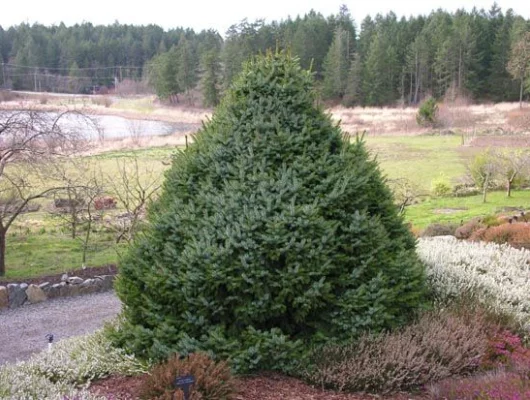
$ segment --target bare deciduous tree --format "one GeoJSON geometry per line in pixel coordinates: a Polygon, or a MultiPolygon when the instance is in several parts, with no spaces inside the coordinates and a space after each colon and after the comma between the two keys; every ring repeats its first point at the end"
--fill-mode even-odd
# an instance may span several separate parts
{"type": "Polygon", "coordinates": [[[475,156],[475,157],[467,166],[468,172],[476,186],[482,190],[483,199],[483,203],[486,203],[488,190],[493,186],[495,174],[498,173],[498,162],[491,150],[487,150],[475,156]]]}
{"type": "Polygon", "coordinates": [[[144,135],[144,131],[142,121],[136,120],[127,120],[127,125],[130,137],[133,143],[133,144],[138,145],[142,136],[144,135]]]}
{"type": "Polygon", "coordinates": [[[130,159],[117,160],[118,173],[119,173],[118,179],[114,176],[109,179],[112,191],[126,211],[125,218],[122,218],[113,224],[117,233],[116,238],[117,243],[123,240],[128,242],[132,240],[137,230],[146,207],[155,197],[161,185],[163,175],[156,171],[153,165],[141,167],[137,157],[134,156],[130,159]]]}
{"type": "Polygon", "coordinates": [[[496,171],[501,179],[506,183],[506,193],[507,197],[511,197],[511,192],[514,184],[519,180],[523,179],[527,176],[530,165],[530,154],[527,150],[515,149],[510,150],[498,150],[492,153],[496,164],[496,171]]]}
{"type": "Polygon", "coordinates": [[[84,214],[82,216],[82,221],[85,225],[85,234],[82,238],[82,244],[83,248],[82,257],[82,267],[86,266],[86,258],[90,242],[93,224],[97,220],[98,215],[101,211],[96,209],[95,204],[97,198],[101,196],[104,192],[101,179],[94,174],[90,179],[84,191],[84,197],[86,206],[84,214]]]}
{"type": "Polygon", "coordinates": [[[55,163],[48,168],[52,169],[50,174],[56,177],[56,180],[60,181],[63,188],[53,192],[54,203],[50,211],[53,216],[63,222],[69,231],[72,239],[77,239],[79,226],[82,222],[82,217],[86,213],[87,203],[87,194],[93,187],[94,179],[92,175],[95,168],[90,159],[86,157],[62,159],[60,163],[55,163]]]}
{"type": "Polygon", "coordinates": [[[406,178],[388,179],[388,184],[394,194],[394,198],[398,207],[399,214],[404,214],[407,207],[415,202],[419,198],[426,195],[415,183],[410,180],[406,178]]]}
{"type": "Polygon", "coordinates": [[[80,221],[80,217],[84,210],[85,204],[85,200],[83,197],[83,188],[79,187],[75,187],[65,187],[65,189],[60,191],[56,191],[53,195],[55,205],[51,212],[54,217],[63,221],[70,231],[71,239],[77,239],[78,227],[80,221]]]}
{"type": "Polygon", "coordinates": [[[54,191],[55,206],[52,210],[52,214],[64,222],[70,231],[72,239],[76,239],[80,240],[82,247],[82,265],[86,266],[86,257],[88,250],[94,222],[100,219],[102,211],[97,208],[97,201],[104,193],[104,188],[102,176],[97,170],[92,158],[84,157],[75,159],[70,158],[52,166],[56,179],[62,183],[62,187],[54,191]]]}
{"type": "Polygon", "coordinates": [[[58,189],[65,189],[61,182],[51,175],[48,167],[60,158],[69,156],[81,150],[86,144],[78,124],[90,122],[81,113],[68,111],[54,114],[37,112],[30,110],[18,111],[0,112],[0,276],[5,275],[5,256],[7,232],[17,218],[21,215],[31,202],[49,196],[58,189]],[[67,115],[73,115],[67,122],[67,115]]]}

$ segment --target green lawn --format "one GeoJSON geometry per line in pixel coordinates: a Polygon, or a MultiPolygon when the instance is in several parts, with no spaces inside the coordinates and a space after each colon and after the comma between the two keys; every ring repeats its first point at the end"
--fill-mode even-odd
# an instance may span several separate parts
{"type": "MultiPolygon", "coordinates": [[[[7,244],[6,261],[7,267],[6,278],[13,279],[58,273],[63,273],[69,270],[81,268],[82,264],[82,242],[78,239],[72,239],[67,234],[45,232],[41,234],[37,233],[24,234],[20,233],[13,233],[8,235],[7,244]]],[[[87,266],[95,266],[116,263],[118,259],[118,251],[123,250],[123,245],[115,247],[113,235],[94,234],[87,253],[87,266]]]]}
{"type": "Polygon", "coordinates": [[[430,191],[432,180],[439,177],[441,173],[449,180],[456,178],[465,174],[465,153],[461,152],[461,136],[418,136],[412,137],[390,136],[388,137],[365,137],[367,146],[377,158],[383,171],[389,179],[402,178],[408,178],[424,191],[430,191]]]}
{"type": "Polygon", "coordinates": [[[486,203],[482,203],[482,195],[457,198],[445,198],[431,199],[422,203],[408,207],[406,211],[406,220],[410,222],[415,226],[419,228],[423,228],[432,223],[460,223],[474,217],[494,214],[503,212],[503,208],[508,207],[515,207],[523,209],[530,209],[530,190],[512,192],[512,197],[508,198],[504,192],[493,192],[488,194],[486,203]]]}
{"type": "MultiPolygon", "coordinates": [[[[40,199],[41,211],[20,215],[8,232],[6,247],[6,275],[8,279],[30,277],[58,273],[81,267],[82,263],[82,242],[80,238],[72,239],[64,225],[64,221],[52,216],[49,209],[53,199],[40,199]]],[[[119,179],[119,173],[118,162],[125,162],[128,166],[135,156],[138,161],[140,179],[147,179],[150,174],[161,176],[168,167],[172,155],[177,149],[173,147],[156,148],[104,153],[90,158],[94,161],[91,166],[101,171],[106,182],[105,190],[110,192],[113,187],[109,181],[113,179],[119,179]]],[[[87,265],[96,266],[118,262],[118,252],[123,251],[125,244],[115,245],[115,232],[95,223],[96,232],[92,233],[87,254],[87,265]]],[[[108,213],[121,213],[124,209],[119,209],[108,213]]]]}
{"type": "Polygon", "coordinates": [[[99,168],[107,177],[108,179],[112,179],[118,176],[120,163],[128,163],[132,165],[133,158],[137,159],[140,173],[152,173],[162,175],[164,171],[168,168],[172,155],[178,151],[178,147],[162,147],[143,149],[138,149],[126,151],[115,151],[103,153],[93,157],[95,167],[99,168]]]}
{"type": "MultiPolygon", "coordinates": [[[[424,194],[429,194],[432,181],[442,175],[449,182],[466,174],[466,163],[479,149],[461,146],[461,136],[426,136],[404,137],[395,136],[383,137],[365,137],[368,148],[377,158],[384,173],[389,179],[402,178],[407,178],[419,187],[424,194]]],[[[460,198],[431,198],[427,196],[422,203],[407,208],[406,219],[418,228],[423,228],[434,222],[446,222],[459,223],[474,217],[502,212],[503,207],[530,208],[530,191],[519,191],[512,193],[512,198],[507,198],[504,192],[497,192],[488,194],[487,204],[482,203],[482,195],[460,198]]]]}

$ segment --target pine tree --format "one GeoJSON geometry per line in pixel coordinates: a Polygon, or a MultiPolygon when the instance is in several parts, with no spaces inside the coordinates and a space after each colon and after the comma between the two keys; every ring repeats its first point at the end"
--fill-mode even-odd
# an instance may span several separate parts
{"type": "Polygon", "coordinates": [[[530,79],[530,31],[522,35],[520,39],[513,45],[511,54],[507,69],[514,78],[520,82],[520,97],[519,95],[520,108],[522,108],[523,95],[525,91],[525,82],[530,79]]]}
{"type": "Polygon", "coordinates": [[[444,96],[448,89],[453,85],[455,81],[454,66],[455,64],[452,40],[448,37],[437,50],[434,61],[433,70],[435,74],[434,91],[435,98],[444,96]]]}
{"type": "Polygon", "coordinates": [[[323,66],[324,60],[328,52],[330,44],[333,38],[334,27],[320,14],[312,10],[298,22],[298,27],[293,37],[292,48],[293,53],[299,57],[302,66],[307,69],[311,68],[318,78],[322,78],[323,66]]]}
{"type": "Polygon", "coordinates": [[[362,64],[360,58],[357,54],[354,54],[348,74],[348,78],[347,82],[346,91],[343,100],[343,105],[350,107],[357,105],[361,105],[363,100],[362,87],[362,64]]]}
{"type": "Polygon", "coordinates": [[[376,33],[376,26],[374,22],[370,16],[367,16],[363,21],[361,25],[361,30],[358,42],[358,53],[361,59],[361,60],[365,60],[368,56],[369,49],[373,39],[376,33]]]}
{"type": "Polygon", "coordinates": [[[489,91],[494,101],[510,100],[517,98],[518,93],[517,86],[513,84],[512,78],[506,68],[510,57],[510,51],[511,45],[510,34],[513,23],[513,14],[510,9],[502,20],[502,22],[495,32],[491,50],[492,51],[490,69],[490,73],[488,77],[489,91]]]}
{"type": "Polygon", "coordinates": [[[336,28],[340,28],[348,33],[348,48],[349,54],[353,54],[357,49],[357,45],[356,40],[357,36],[356,31],[356,27],[354,21],[348,8],[345,4],[342,4],[339,9],[339,13],[336,18],[336,27],[333,33],[335,34],[336,28]]]}
{"type": "Polygon", "coordinates": [[[6,63],[7,59],[5,55],[7,52],[7,48],[8,42],[6,33],[0,24],[0,62],[4,63],[5,61],[6,63]]]}
{"type": "Polygon", "coordinates": [[[153,58],[148,65],[148,77],[149,83],[153,86],[158,97],[165,100],[169,99],[171,101],[176,100],[178,103],[178,94],[182,92],[182,88],[178,79],[177,71],[178,61],[178,55],[175,47],[172,47],[169,52],[160,54],[153,58]]]}
{"type": "Polygon", "coordinates": [[[206,107],[214,107],[218,105],[219,101],[219,92],[221,84],[220,82],[221,78],[221,68],[218,50],[213,49],[204,54],[202,59],[201,66],[202,71],[201,86],[203,98],[203,105],[206,107]]]}
{"type": "Polygon", "coordinates": [[[251,23],[245,19],[239,23],[232,25],[227,32],[227,37],[223,48],[222,57],[224,68],[224,88],[227,89],[230,85],[235,77],[239,74],[242,69],[243,63],[247,61],[252,54],[255,54],[262,50],[259,45],[259,30],[263,25],[263,21],[259,20],[251,23]]]}
{"type": "Polygon", "coordinates": [[[177,78],[180,88],[186,92],[189,101],[192,102],[190,91],[196,87],[198,79],[197,74],[197,69],[198,65],[196,55],[189,40],[186,37],[184,33],[182,33],[176,48],[177,78]]]}
{"type": "Polygon", "coordinates": [[[453,50],[455,53],[455,81],[457,84],[457,89],[462,93],[467,90],[473,93],[478,93],[476,80],[474,79],[478,74],[480,70],[480,55],[477,51],[477,38],[473,19],[474,15],[469,15],[465,13],[457,12],[454,18],[454,35],[453,42],[455,46],[453,50]]]}
{"type": "Polygon", "coordinates": [[[161,359],[174,352],[184,354],[198,350],[211,351],[216,357],[229,359],[234,370],[272,369],[292,370],[311,346],[331,341],[347,341],[367,330],[375,332],[396,327],[406,322],[423,302],[425,272],[415,253],[415,241],[400,217],[376,162],[370,158],[361,139],[351,144],[328,114],[316,107],[311,73],[300,68],[297,60],[281,53],[258,57],[247,64],[212,117],[197,134],[194,144],[176,156],[166,178],[161,196],[149,211],[150,228],[136,242],[122,260],[116,290],[124,305],[121,328],[116,334],[119,344],[143,357],[161,359]]]}
{"type": "Polygon", "coordinates": [[[161,40],[158,47],[158,54],[162,54],[167,52],[167,48],[166,44],[164,40],[161,40]]]}
{"type": "Polygon", "coordinates": [[[324,62],[323,71],[324,77],[323,88],[324,96],[328,98],[341,98],[344,96],[346,89],[351,56],[350,53],[350,41],[354,39],[350,38],[350,33],[339,26],[335,31],[334,38],[324,62]]]}
{"type": "Polygon", "coordinates": [[[453,78],[451,74],[451,70],[450,65],[452,61],[450,58],[451,56],[449,39],[452,33],[452,20],[450,15],[442,10],[439,10],[430,16],[429,20],[422,32],[427,36],[429,45],[430,73],[431,77],[429,81],[428,89],[432,94],[436,98],[442,97],[450,86],[453,78]]]}
{"type": "Polygon", "coordinates": [[[369,49],[365,65],[366,71],[363,86],[363,91],[366,97],[364,102],[368,105],[377,106],[390,103],[395,99],[395,79],[396,77],[395,70],[397,62],[395,50],[389,45],[387,40],[381,32],[377,32],[374,36],[369,49]]]}
{"type": "Polygon", "coordinates": [[[410,86],[409,103],[416,104],[420,101],[421,95],[425,92],[425,88],[428,79],[429,61],[429,50],[425,35],[420,34],[408,48],[406,62],[408,70],[410,74],[410,86]]]}

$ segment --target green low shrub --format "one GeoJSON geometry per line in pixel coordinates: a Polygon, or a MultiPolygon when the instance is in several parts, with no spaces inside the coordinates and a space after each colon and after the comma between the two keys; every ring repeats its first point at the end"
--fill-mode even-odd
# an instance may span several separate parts
{"type": "Polygon", "coordinates": [[[502,224],[504,222],[495,215],[487,215],[483,217],[482,216],[480,222],[488,228],[498,226],[502,224]]]}
{"type": "Polygon", "coordinates": [[[451,194],[452,193],[452,189],[450,184],[446,177],[444,175],[440,175],[440,176],[432,180],[431,185],[431,194],[436,197],[445,197],[451,194]]]}
{"type": "Polygon", "coordinates": [[[417,124],[421,126],[426,126],[433,127],[437,124],[438,106],[436,101],[434,98],[430,97],[421,104],[419,108],[416,117],[417,124]]]}
{"type": "Polygon", "coordinates": [[[468,184],[458,184],[453,187],[452,192],[452,196],[457,197],[463,197],[474,196],[480,194],[481,192],[480,188],[476,187],[473,183],[472,185],[468,184]]]}

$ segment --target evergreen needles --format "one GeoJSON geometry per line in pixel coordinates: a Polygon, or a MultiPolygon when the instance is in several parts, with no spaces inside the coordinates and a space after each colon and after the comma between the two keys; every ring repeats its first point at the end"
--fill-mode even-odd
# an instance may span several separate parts
{"type": "Polygon", "coordinates": [[[367,330],[381,331],[403,324],[424,301],[424,270],[414,251],[415,241],[398,215],[390,193],[374,160],[370,158],[361,139],[349,144],[336,124],[315,103],[311,73],[301,70],[297,60],[284,53],[257,57],[248,63],[212,117],[197,135],[195,142],[189,149],[177,155],[167,175],[161,198],[150,209],[151,229],[132,246],[122,262],[117,291],[124,304],[123,323],[118,335],[122,345],[145,357],[163,359],[173,352],[211,351],[216,357],[229,360],[235,370],[271,369],[292,370],[312,346],[331,341],[345,341],[367,330]]]}

